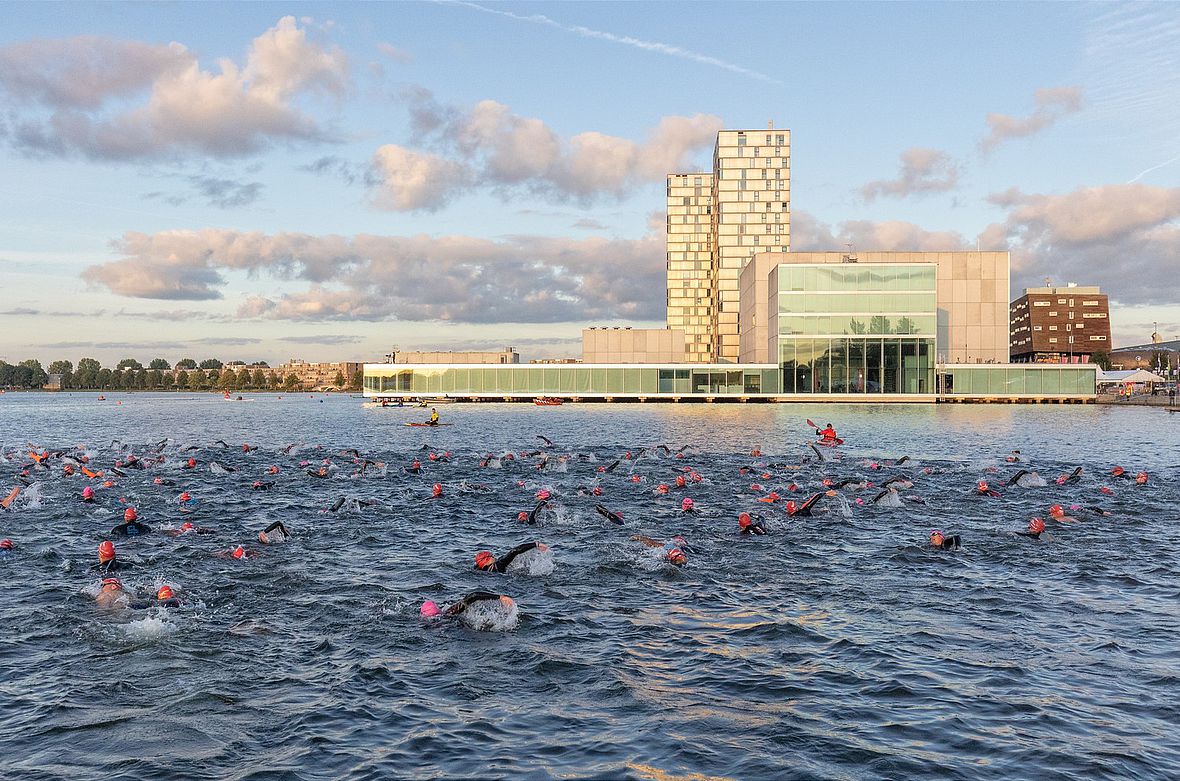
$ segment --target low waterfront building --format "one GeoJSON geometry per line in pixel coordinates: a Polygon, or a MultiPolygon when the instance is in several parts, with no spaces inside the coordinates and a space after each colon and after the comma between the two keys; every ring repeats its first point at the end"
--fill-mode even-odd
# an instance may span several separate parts
{"type": "Polygon", "coordinates": [[[1111,334],[1108,297],[1095,286],[1081,286],[1071,283],[1064,287],[1027,288],[1022,296],[1011,302],[1009,310],[1011,360],[1016,363],[1089,363],[1094,353],[1110,352],[1111,334]]]}
{"type": "Polygon", "coordinates": [[[660,329],[635,329],[628,327],[590,327],[582,330],[582,362],[588,363],[657,364],[680,363],[688,361],[685,350],[686,339],[684,330],[670,328],[660,329]]]}
{"type": "Polygon", "coordinates": [[[387,362],[405,364],[431,364],[435,363],[458,364],[520,364],[520,356],[513,347],[508,347],[501,351],[394,351],[386,355],[387,362]]]}

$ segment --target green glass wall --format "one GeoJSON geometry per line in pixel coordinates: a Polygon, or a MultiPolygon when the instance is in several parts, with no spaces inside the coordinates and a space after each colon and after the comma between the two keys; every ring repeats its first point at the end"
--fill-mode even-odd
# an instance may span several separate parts
{"type": "Polygon", "coordinates": [[[935,352],[937,326],[936,269],[932,264],[786,264],[778,266],[778,352],[782,393],[934,394],[935,352]]]}
{"type": "Polygon", "coordinates": [[[1096,394],[1096,373],[1093,367],[1076,367],[1046,368],[1033,365],[1021,365],[1018,367],[1006,366],[949,367],[942,372],[943,393],[954,396],[990,396],[1021,395],[1034,396],[1079,395],[1090,396],[1096,394]]]}
{"type": "Polygon", "coordinates": [[[607,367],[574,365],[570,366],[459,367],[382,370],[364,377],[364,388],[372,392],[453,395],[626,395],[683,394],[700,393],[737,396],[780,392],[779,373],[776,369],[715,368],[607,367]]]}

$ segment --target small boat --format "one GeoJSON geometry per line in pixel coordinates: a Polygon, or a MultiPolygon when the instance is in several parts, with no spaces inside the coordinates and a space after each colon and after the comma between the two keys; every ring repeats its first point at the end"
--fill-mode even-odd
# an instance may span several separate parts
{"type": "Polygon", "coordinates": [[[435,406],[445,404],[451,404],[458,403],[458,399],[446,397],[439,397],[435,398],[427,398],[421,399],[421,406],[435,406]]]}
{"type": "Polygon", "coordinates": [[[99,395],[97,398],[98,401],[105,401],[106,399],[105,395],[99,395]]]}
{"type": "Polygon", "coordinates": [[[452,426],[452,423],[438,423],[434,424],[423,422],[408,422],[403,425],[410,427],[428,427],[432,428],[437,427],[452,426]]]}
{"type": "Polygon", "coordinates": [[[533,399],[534,404],[537,406],[559,406],[564,403],[562,399],[554,397],[538,397],[533,399]]]}
{"type": "Polygon", "coordinates": [[[834,440],[827,440],[821,439],[816,441],[815,444],[820,446],[829,447],[836,447],[845,443],[842,438],[838,438],[834,440]]]}

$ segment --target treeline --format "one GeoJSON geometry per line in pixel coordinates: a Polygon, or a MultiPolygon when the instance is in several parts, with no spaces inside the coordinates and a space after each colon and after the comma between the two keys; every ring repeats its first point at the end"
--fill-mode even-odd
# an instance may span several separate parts
{"type": "MultiPolygon", "coordinates": [[[[39,360],[31,359],[13,365],[0,361],[0,387],[37,389],[48,385],[50,375],[60,375],[60,388],[64,390],[274,390],[297,391],[306,389],[296,374],[279,374],[263,362],[227,365],[214,357],[198,362],[188,358],[178,361],[174,367],[162,358],[153,359],[145,368],[139,361],[129,358],[119,361],[115,368],[105,368],[94,358],[81,358],[76,366],[69,360],[53,361],[45,370],[39,360]]],[[[338,371],[332,385],[338,388],[359,389],[363,381],[363,371],[357,371],[350,379],[338,371]]]]}

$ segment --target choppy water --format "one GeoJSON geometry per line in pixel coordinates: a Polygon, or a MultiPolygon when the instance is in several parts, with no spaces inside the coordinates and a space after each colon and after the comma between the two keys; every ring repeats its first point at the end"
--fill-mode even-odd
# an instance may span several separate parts
{"type": "Polygon", "coordinates": [[[1174,778],[1180,776],[1180,569],[1176,555],[1180,424],[1161,410],[1014,406],[481,406],[440,408],[449,429],[406,429],[421,409],[360,409],[357,399],[261,396],[250,402],[170,395],[42,396],[0,396],[0,494],[15,486],[30,443],[55,450],[87,444],[98,467],[166,438],[165,463],[121,478],[91,506],[77,500],[87,477],[63,477],[58,460],[0,516],[0,532],[18,546],[0,561],[0,777],[27,779],[634,778],[638,779],[783,778],[1174,778]],[[123,580],[143,596],[168,582],[183,600],[179,610],[98,611],[95,549],[122,512],[122,497],[159,533],[189,520],[218,531],[209,537],[154,535],[117,542],[121,556],[140,562],[123,580]],[[826,477],[880,481],[901,472],[914,479],[899,508],[863,506],[879,489],[843,489],[808,519],[787,519],[781,507],[755,501],[795,481],[806,496],[826,477]],[[417,615],[423,599],[446,605],[474,588],[512,595],[519,612],[491,632],[417,615]],[[474,572],[471,556],[537,539],[552,549],[505,576],[474,572]],[[1111,517],[1073,510],[1077,523],[1053,523],[1039,542],[1012,534],[1054,503],[1104,506],[1111,517]],[[822,465],[808,462],[806,418],[835,423],[849,443],[822,465]],[[685,536],[695,551],[682,569],[664,563],[629,535],[685,536]],[[1015,471],[1002,457],[1020,449],[1050,485],[1028,489],[998,485],[1015,471]],[[555,507],[531,527],[515,520],[542,487],[552,492],[555,507]],[[287,545],[260,547],[253,536],[274,519],[297,535],[287,545]],[[740,537],[737,514],[760,512],[774,530],[768,537],[740,537]],[[681,460],[653,450],[601,474],[616,457],[660,444],[690,446],[681,460]],[[936,551],[925,544],[932,527],[963,536],[961,552],[936,551]],[[693,467],[704,479],[662,497],[653,490],[693,467]],[[1108,478],[1115,463],[1151,473],[1146,487],[1108,478]],[[479,467],[485,454],[541,450],[551,457],[530,456],[479,467]],[[310,479],[299,463],[331,461],[333,479],[310,479]],[[1080,463],[1086,470],[1080,485],[1057,486],[1052,479],[1080,463]],[[217,557],[239,542],[263,555],[242,561],[217,557]],[[339,450],[353,447],[386,467],[359,467],[339,450]],[[197,470],[180,470],[180,448],[196,444],[197,470]],[[999,488],[999,499],[969,495],[981,477],[999,488]],[[625,516],[619,528],[592,511],[596,501],[625,516]],[[917,462],[873,471],[867,464],[903,455],[917,462]],[[199,502],[183,516],[175,497],[186,488],[199,502]],[[377,502],[326,512],[342,496],[377,502]],[[248,489],[258,478],[278,481],[269,493],[248,489]],[[694,498],[698,514],[679,513],[683,496],[694,498]],[[240,470],[214,475],[211,459],[240,470]],[[447,464],[425,457],[444,449],[453,455],[447,464]],[[417,455],[424,474],[401,471],[417,455]]]}

